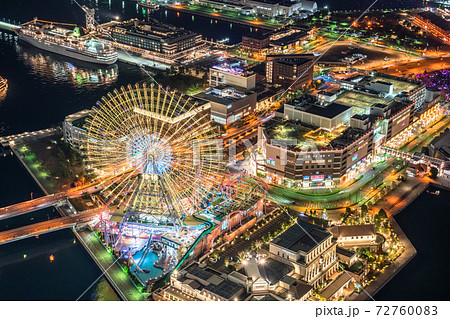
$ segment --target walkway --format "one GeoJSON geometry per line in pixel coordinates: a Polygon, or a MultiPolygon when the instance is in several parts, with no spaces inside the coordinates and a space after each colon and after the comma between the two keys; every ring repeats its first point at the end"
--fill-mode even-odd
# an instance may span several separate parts
{"type": "Polygon", "coordinates": [[[53,128],[49,128],[31,132],[25,132],[18,134],[7,136],[1,136],[0,138],[0,142],[3,146],[7,146],[12,142],[13,144],[21,140],[31,138],[41,137],[51,135],[57,132],[61,131],[61,127],[57,127],[53,128]]]}
{"type": "Polygon", "coordinates": [[[372,296],[376,301],[376,297],[373,296],[392,278],[416,255],[417,251],[397,223],[394,218],[390,217],[389,219],[394,231],[404,246],[405,250],[393,263],[386,268],[384,272],[379,275],[370,285],[365,288],[365,293],[363,290],[358,294],[354,294],[348,299],[349,301],[356,300],[362,301],[371,299],[368,295],[372,296]]]}
{"type": "Polygon", "coordinates": [[[377,204],[372,207],[373,210],[377,212],[381,209],[383,209],[387,212],[389,216],[394,216],[401,211],[407,206],[423,192],[428,187],[428,182],[422,179],[418,178],[408,178],[406,182],[400,183],[397,189],[386,197],[378,201],[377,204]]]}
{"type": "MultiPolygon", "coordinates": [[[[394,231],[406,249],[392,264],[387,267],[385,271],[378,276],[369,286],[365,288],[366,292],[372,296],[372,297],[416,255],[417,251],[407,237],[395,220],[393,216],[401,211],[405,208],[423,192],[429,184],[418,178],[411,178],[406,183],[402,183],[392,196],[398,199],[393,202],[388,200],[379,202],[374,208],[375,212],[382,208],[387,212],[389,219],[394,231]]],[[[348,300],[365,300],[370,299],[363,290],[361,293],[352,295],[348,300]]]]}
{"type": "Polygon", "coordinates": [[[171,67],[166,64],[157,61],[135,56],[126,53],[121,49],[116,48],[116,49],[118,53],[118,60],[122,62],[126,63],[143,67],[148,67],[161,70],[167,70],[171,67]]]}
{"type": "Polygon", "coordinates": [[[128,276],[115,261],[114,257],[108,252],[93,232],[87,231],[74,231],[75,234],[107,278],[121,298],[126,301],[143,301],[144,297],[137,289],[128,276]]]}

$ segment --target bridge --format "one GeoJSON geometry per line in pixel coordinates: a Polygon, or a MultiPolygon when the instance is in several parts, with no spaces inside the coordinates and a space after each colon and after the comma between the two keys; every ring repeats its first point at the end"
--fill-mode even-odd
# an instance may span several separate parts
{"type": "Polygon", "coordinates": [[[31,200],[0,208],[0,220],[9,218],[17,216],[37,210],[41,209],[58,204],[58,203],[66,200],[67,198],[63,192],[58,194],[54,194],[41,197],[31,200]]]}
{"type": "Polygon", "coordinates": [[[53,128],[49,128],[31,132],[25,132],[18,134],[6,136],[0,136],[0,144],[5,147],[13,143],[13,144],[22,140],[31,138],[47,136],[52,135],[62,130],[60,126],[53,128]]]}
{"type": "Polygon", "coordinates": [[[95,184],[95,185],[76,187],[60,193],[52,194],[27,201],[0,208],[0,220],[9,218],[17,216],[37,210],[56,205],[65,201],[70,198],[75,198],[83,195],[84,194],[90,194],[98,191],[102,189],[102,185],[95,184]]]}
{"type": "Polygon", "coordinates": [[[0,245],[19,240],[63,229],[68,228],[75,226],[79,224],[87,223],[90,221],[102,211],[103,207],[99,207],[91,210],[82,212],[76,215],[58,218],[34,224],[0,232],[0,245]]]}
{"type": "Polygon", "coordinates": [[[444,160],[428,156],[424,154],[415,152],[414,154],[399,150],[394,148],[388,147],[383,145],[381,148],[384,153],[393,157],[394,157],[412,162],[416,162],[423,163],[429,166],[437,168],[440,173],[443,168],[445,163],[444,160]]]}

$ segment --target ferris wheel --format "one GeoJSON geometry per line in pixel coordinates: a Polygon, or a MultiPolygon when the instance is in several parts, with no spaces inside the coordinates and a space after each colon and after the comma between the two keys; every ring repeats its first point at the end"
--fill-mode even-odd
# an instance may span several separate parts
{"type": "Polygon", "coordinates": [[[191,214],[200,207],[203,200],[222,173],[221,154],[215,142],[216,133],[211,124],[208,113],[208,105],[201,102],[193,102],[190,98],[174,92],[169,92],[157,86],[137,85],[113,91],[103,98],[93,109],[93,114],[87,121],[87,142],[85,151],[87,168],[93,170],[103,185],[102,193],[108,204],[126,207],[127,211],[126,221],[142,223],[155,226],[179,226],[181,218],[191,214]]]}

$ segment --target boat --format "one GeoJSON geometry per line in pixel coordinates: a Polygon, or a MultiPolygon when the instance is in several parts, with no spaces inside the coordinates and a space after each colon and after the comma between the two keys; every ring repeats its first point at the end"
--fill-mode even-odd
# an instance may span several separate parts
{"type": "Polygon", "coordinates": [[[146,2],[141,2],[138,4],[142,7],[149,9],[151,11],[155,11],[159,10],[159,5],[156,3],[150,2],[152,1],[147,0],[146,2]]]}
{"type": "Polygon", "coordinates": [[[75,25],[57,23],[39,20],[36,17],[34,20],[21,25],[12,29],[18,35],[19,39],[28,43],[38,48],[54,53],[70,57],[79,60],[99,64],[109,65],[115,63],[118,57],[117,53],[111,46],[96,40],[89,34],[81,36],[80,28],[75,25]],[[73,27],[72,30],[67,27],[69,26],[73,27]]]}

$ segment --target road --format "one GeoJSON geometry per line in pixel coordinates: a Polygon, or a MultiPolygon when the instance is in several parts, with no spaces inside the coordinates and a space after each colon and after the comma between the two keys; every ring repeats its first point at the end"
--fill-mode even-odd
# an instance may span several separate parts
{"type": "Polygon", "coordinates": [[[4,244],[9,242],[27,238],[29,237],[38,235],[70,227],[80,223],[88,222],[94,217],[100,213],[103,207],[101,207],[75,215],[71,216],[63,217],[42,222],[9,230],[0,233],[0,244],[4,244]]]}
{"type": "Polygon", "coordinates": [[[50,206],[54,205],[60,202],[64,201],[68,198],[73,198],[81,196],[84,194],[88,194],[96,192],[101,188],[95,185],[94,186],[82,187],[76,187],[60,193],[48,195],[24,202],[23,202],[0,208],[0,220],[13,217],[50,206]]]}
{"type": "Polygon", "coordinates": [[[59,202],[63,201],[66,197],[61,193],[59,194],[54,194],[37,198],[29,201],[19,203],[9,206],[0,208],[0,220],[17,216],[36,210],[40,209],[57,204],[59,202]]]}

